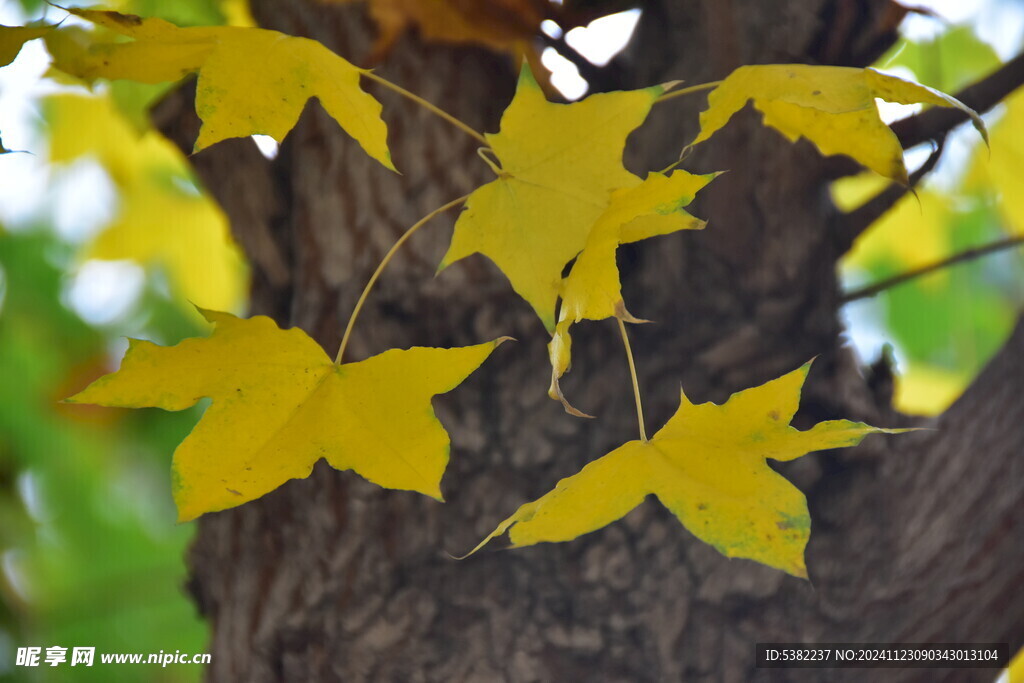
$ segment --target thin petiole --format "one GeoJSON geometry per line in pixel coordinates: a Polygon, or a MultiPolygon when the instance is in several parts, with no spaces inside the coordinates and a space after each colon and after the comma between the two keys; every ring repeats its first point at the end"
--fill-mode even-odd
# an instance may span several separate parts
{"type": "Polygon", "coordinates": [[[465,202],[469,195],[464,195],[434,210],[419,220],[404,233],[395,243],[386,254],[369,280],[355,306],[352,314],[345,329],[341,343],[335,359],[335,364],[340,365],[356,320],[367,298],[370,291],[387,265],[401,246],[425,224],[438,215],[465,202]]]}
{"type": "Polygon", "coordinates": [[[723,81],[719,80],[687,87],[671,91],[660,96],[655,102],[656,104],[676,98],[698,92],[715,88],[720,85],[723,81]]]}
{"type": "Polygon", "coordinates": [[[372,80],[419,105],[455,126],[466,133],[485,146],[489,144],[486,138],[480,133],[467,124],[456,118],[449,113],[415,94],[380,76],[371,71],[367,70],[362,72],[362,75],[372,80]]]}
{"type": "Polygon", "coordinates": [[[648,440],[646,433],[640,393],[636,370],[633,356],[624,323],[621,318],[616,318],[624,345],[631,375],[638,420],[640,437],[642,442],[647,442],[648,440]]]}

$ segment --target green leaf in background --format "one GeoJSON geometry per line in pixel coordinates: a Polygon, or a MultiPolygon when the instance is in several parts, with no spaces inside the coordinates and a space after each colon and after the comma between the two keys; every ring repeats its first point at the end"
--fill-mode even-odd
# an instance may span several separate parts
{"type": "MultiPolygon", "coordinates": [[[[190,428],[197,415],[146,411],[137,415],[111,414],[58,403],[60,398],[109,368],[109,346],[120,330],[89,327],[61,303],[65,274],[73,259],[73,250],[45,230],[0,233],[0,406],[0,518],[4,523],[0,536],[5,567],[0,584],[0,680],[149,681],[197,682],[202,667],[178,665],[155,671],[149,667],[95,667],[70,670],[4,668],[4,663],[14,664],[11,649],[21,646],[95,646],[98,652],[203,652],[207,629],[182,591],[185,573],[182,556],[193,530],[189,525],[176,526],[169,491],[169,453],[190,428]]],[[[196,333],[175,302],[149,294],[147,335],[173,340],[196,333]]]]}
{"type": "MultiPolygon", "coordinates": [[[[1008,337],[1024,300],[1024,267],[1018,255],[1011,252],[960,264],[905,283],[877,295],[872,302],[876,314],[900,350],[902,358],[894,403],[903,412],[934,415],[948,408],[1008,337]]],[[[872,283],[942,260],[967,249],[1005,238],[997,215],[979,199],[966,195],[953,197],[923,188],[916,197],[908,195],[863,234],[840,264],[845,282],[872,283]]],[[[873,178],[855,177],[835,184],[836,203],[847,210],[879,187],[873,178]]]]}
{"type": "Polygon", "coordinates": [[[947,93],[955,94],[958,90],[998,67],[1001,62],[993,48],[979,39],[970,26],[963,25],[952,28],[930,41],[916,43],[901,38],[877,63],[881,68],[890,69],[903,66],[913,71],[919,82],[947,93]]]}
{"type": "MultiPolygon", "coordinates": [[[[183,591],[186,574],[183,558],[194,526],[176,524],[170,492],[170,454],[195,424],[201,408],[174,414],[161,411],[114,411],[62,404],[60,400],[110,369],[126,334],[170,344],[203,332],[187,299],[221,299],[220,307],[238,308],[244,298],[245,266],[229,239],[221,212],[198,192],[183,156],[153,133],[147,110],[168,88],[118,82],[92,98],[59,94],[47,110],[52,154],[68,162],[88,157],[102,165],[118,192],[114,222],[83,250],[62,240],[48,226],[25,223],[8,232],[0,225],[0,630],[0,682],[106,681],[195,683],[206,668],[198,665],[119,667],[99,665],[99,653],[205,652],[209,629],[183,591]],[[146,286],[131,310],[111,323],[91,326],[66,306],[72,273],[87,257],[132,258],[148,264],[146,286]],[[14,667],[17,647],[95,646],[98,660],[93,667],[14,667]],[[183,258],[180,245],[190,241],[203,258],[183,258]]],[[[169,4],[148,0],[112,0],[119,10],[161,16],[182,25],[251,24],[246,0],[183,0],[169,4]]],[[[38,0],[18,0],[26,21],[55,16],[52,7],[38,0]]]]}
{"type": "MultiPolygon", "coordinates": [[[[898,349],[900,359],[894,404],[904,412],[933,415],[943,411],[957,398],[1006,339],[1024,303],[1024,261],[1018,252],[1007,252],[947,268],[900,285],[860,303],[898,349]]],[[[958,252],[1005,238],[1004,224],[1024,225],[1024,194],[1020,170],[1024,161],[1024,144],[1019,133],[1024,122],[1024,98],[1019,95],[1009,100],[1006,114],[990,130],[991,149],[976,144],[972,152],[975,158],[965,181],[961,164],[939,169],[934,183],[903,199],[861,236],[841,264],[842,277],[849,290],[949,258],[958,252]],[[1006,204],[996,210],[999,198],[1006,204]]],[[[994,50],[978,38],[970,26],[956,26],[929,41],[915,43],[902,38],[877,64],[882,69],[907,68],[919,82],[953,94],[1002,64],[994,50]]],[[[861,176],[834,183],[833,196],[841,210],[850,210],[886,187],[878,179],[861,176]]]]}

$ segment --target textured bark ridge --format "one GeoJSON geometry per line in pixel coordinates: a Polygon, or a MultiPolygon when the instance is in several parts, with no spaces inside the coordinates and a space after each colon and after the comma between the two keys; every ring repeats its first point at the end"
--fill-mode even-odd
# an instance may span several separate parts
{"type": "MultiPolygon", "coordinates": [[[[811,583],[741,560],[728,560],[695,539],[652,501],[613,526],[568,544],[481,553],[463,562],[453,561],[517,506],[636,433],[626,366],[613,326],[580,324],[566,389],[597,421],[572,419],[544,394],[549,373],[543,327],[490,263],[478,256],[432,276],[450,235],[451,216],[418,234],[384,275],[349,346],[352,361],[392,346],[468,344],[506,334],[517,337],[456,392],[435,402],[454,440],[443,505],[416,494],[383,491],[325,466],[252,504],[204,517],[191,556],[191,591],[213,627],[212,681],[631,681],[866,680],[861,671],[753,669],[756,641],[1008,641],[1016,649],[1024,637],[1022,493],[1024,329],[1020,329],[976,384],[930,431],[902,437],[871,437],[858,449],[802,459],[784,470],[809,496],[815,527],[808,553],[811,583]]],[[[845,416],[889,426],[899,419],[869,390],[841,342],[834,263],[839,256],[838,218],[827,197],[823,163],[806,144],[791,145],[747,115],[694,155],[687,167],[700,172],[729,168],[693,209],[711,222],[702,234],[681,234],[621,250],[626,292],[634,313],[659,321],[633,330],[650,426],[660,425],[674,409],[680,381],[694,400],[718,400],[818,357],[797,422],[845,416]]],[[[399,177],[367,158],[317,106],[311,106],[271,164],[246,141],[224,143],[193,157],[198,171],[232,218],[234,230],[255,264],[254,311],[306,329],[333,352],[358,293],[390,243],[419,217],[487,180],[491,172],[475,157],[476,142],[421,110],[382,92],[399,177]]],[[[865,64],[890,40],[889,4],[864,0],[690,1],[647,2],[639,39],[599,86],[612,90],[685,77],[691,84],[719,77],[738,64],[788,61],[865,64]]],[[[482,130],[493,131],[512,90],[515,64],[477,49],[424,45],[411,38],[397,45],[378,70],[482,130]]],[[[360,7],[254,1],[262,25],[319,40],[358,63],[369,51],[371,32],[360,7]]],[[[635,171],[664,167],[693,135],[699,97],[658,107],[649,130],[631,141],[628,159],[635,171]]],[[[991,680],[991,672],[873,671],[872,680],[991,680]]],[[[165,128],[184,140],[191,124],[179,97],[158,112],[165,128]]]]}

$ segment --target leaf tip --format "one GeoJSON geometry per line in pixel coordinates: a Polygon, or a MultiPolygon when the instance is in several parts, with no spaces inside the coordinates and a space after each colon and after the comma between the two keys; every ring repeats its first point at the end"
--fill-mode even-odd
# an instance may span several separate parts
{"type": "Polygon", "coordinates": [[[646,319],[640,319],[635,317],[625,308],[624,301],[621,299],[614,304],[615,317],[625,322],[633,324],[646,324],[654,322],[646,319]]]}
{"type": "Polygon", "coordinates": [[[659,95],[668,92],[676,87],[680,85],[685,82],[682,80],[671,80],[663,83],[657,86],[660,90],[659,95]]]}
{"type": "Polygon", "coordinates": [[[595,419],[595,416],[583,412],[577,409],[568,402],[563,393],[560,386],[557,370],[552,372],[552,380],[548,392],[549,397],[560,402],[566,413],[576,417],[588,419],[595,419]]]}
{"type": "Polygon", "coordinates": [[[522,62],[519,77],[519,86],[528,86],[534,89],[540,89],[539,85],[530,67],[528,60],[524,59],[522,62]]]}

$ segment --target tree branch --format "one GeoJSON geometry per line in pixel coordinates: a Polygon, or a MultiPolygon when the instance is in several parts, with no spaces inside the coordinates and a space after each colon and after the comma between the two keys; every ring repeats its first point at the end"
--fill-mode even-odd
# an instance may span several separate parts
{"type": "Polygon", "coordinates": [[[992,253],[1024,244],[1024,236],[1015,236],[961,252],[941,261],[937,262],[888,278],[869,286],[855,290],[846,294],[841,298],[840,303],[844,304],[857,300],[873,296],[880,292],[910,280],[953,265],[959,263],[971,260],[992,253]]]}

